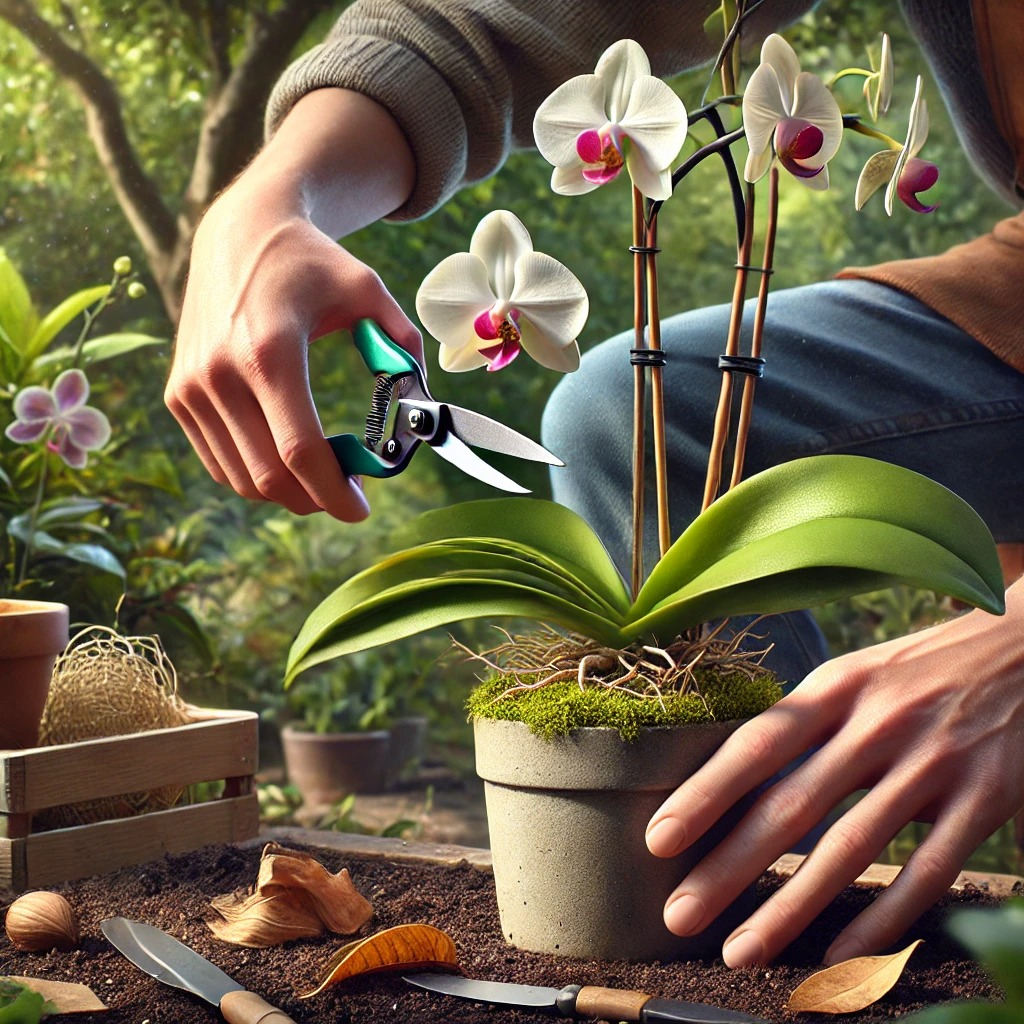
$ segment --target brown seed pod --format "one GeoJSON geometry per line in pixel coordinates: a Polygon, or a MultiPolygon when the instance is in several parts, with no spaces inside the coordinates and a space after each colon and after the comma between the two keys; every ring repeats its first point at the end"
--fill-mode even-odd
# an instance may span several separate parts
{"type": "Polygon", "coordinates": [[[79,939],[78,923],[75,914],[67,900],[59,894],[46,891],[35,891],[24,894],[14,901],[8,909],[5,922],[7,935],[16,948],[25,952],[41,952],[56,948],[66,952],[77,947],[79,939]]]}

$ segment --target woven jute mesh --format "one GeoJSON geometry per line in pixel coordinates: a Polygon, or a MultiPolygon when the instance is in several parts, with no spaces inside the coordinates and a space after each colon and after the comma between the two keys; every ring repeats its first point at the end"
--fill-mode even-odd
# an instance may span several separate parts
{"type": "MultiPolygon", "coordinates": [[[[40,729],[40,745],[56,745],[124,735],[182,725],[190,720],[186,703],[178,696],[176,671],[157,637],[126,637],[102,627],[92,627],[74,636],[56,663],[40,729]]],[[[179,802],[184,792],[181,786],[170,786],[151,791],[127,794],[52,808],[34,817],[36,828],[58,828],[135,815],[171,807],[179,802]]]]}

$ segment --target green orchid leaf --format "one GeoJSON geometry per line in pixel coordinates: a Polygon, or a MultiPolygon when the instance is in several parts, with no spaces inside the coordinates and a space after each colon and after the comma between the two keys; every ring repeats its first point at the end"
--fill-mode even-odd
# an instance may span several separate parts
{"type": "Polygon", "coordinates": [[[500,538],[538,551],[578,578],[584,585],[605,602],[625,613],[631,604],[628,589],[603,545],[586,521],[569,509],[541,499],[517,498],[499,498],[469,502],[427,513],[414,521],[399,536],[399,543],[405,547],[440,539],[465,538],[500,538]]]}
{"type": "MultiPolygon", "coordinates": [[[[166,344],[166,339],[140,333],[122,332],[99,337],[88,341],[82,347],[83,362],[86,366],[109,359],[115,358],[139,349],[166,344]]],[[[70,360],[73,356],[73,347],[62,347],[40,355],[33,363],[33,377],[42,377],[47,370],[70,360]]]]}
{"type": "Polygon", "coordinates": [[[307,620],[291,648],[286,669],[285,686],[289,685],[300,673],[320,663],[372,647],[406,638],[436,627],[475,618],[513,617],[555,623],[616,646],[621,638],[614,624],[586,613],[571,602],[512,578],[503,578],[498,574],[489,573],[484,577],[460,576],[422,579],[380,594],[377,600],[368,600],[336,622],[326,621],[334,600],[344,586],[327,598],[307,620]]]}
{"type": "Polygon", "coordinates": [[[26,283],[3,249],[0,249],[0,334],[11,349],[24,357],[27,351],[29,340],[37,329],[38,315],[32,303],[26,283]]]}
{"type": "Polygon", "coordinates": [[[1019,1003],[1009,1004],[999,1004],[974,1002],[947,1003],[925,1009],[902,1019],[907,1024],[1019,1024],[1024,1018],[1024,1005],[1019,1003]]]}
{"type": "MultiPolygon", "coordinates": [[[[993,611],[1001,609],[1002,573],[990,532],[972,508],[952,492],[924,476],[881,461],[856,456],[824,455],[788,462],[751,477],[715,502],[690,525],[655,567],[636,598],[631,617],[640,618],[730,554],[801,523],[838,518],[888,523],[931,540],[961,559],[980,576],[989,593],[981,606],[993,611]]],[[[865,563],[865,568],[877,570],[879,565],[865,563]]]]}
{"type": "Polygon", "coordinates": [[[775,613],[806,607],[869,590],[881,589],[900,583],[942,592],[989,611],[1001,611],[1000,596],[965,562],[938,543],[906,529],[877,521],[836,517],[803,523],[767,536],[725,556],[651,610],[625,626],[628,636],[656,635],[667,642],[682,630],[713,618],[746,613],[775,613]]]}
{"type": "Polygon", "coordinates": [[[105,503],[101,500],[75,497],[46,505],[40,512],[36,521],[39,526],[51,525],[55,523],[74,522],[105,507],[105,503]]]}
{"type": "Polygon", "coordinates": [[[26,361],[30,363],[37,359],[47,348],[56,336],[86,309],[107,295],[110,290],[110,285],[101,285],[79,291],[65,299],[45,316],[28,340],[25,349],[26,361]]]}

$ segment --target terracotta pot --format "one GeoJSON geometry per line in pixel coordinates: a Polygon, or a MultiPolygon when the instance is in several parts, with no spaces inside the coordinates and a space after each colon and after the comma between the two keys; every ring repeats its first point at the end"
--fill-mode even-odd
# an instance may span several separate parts
{"type": "Polygon", "coordinates": [[[390,727],[390,749],[388,765],[388,783],[389,789],[405,780],[415,777],[422,763],[426,748],[428,732],[428,720],[425,716],[411,715],[397,718],[390,727]]]}
{"type": "Polygon", "coordinates": [[[386,730],[346,733],[332,733],[320,734],[303,730],[295,726],[285,725],[281,734],[286,771],[289,779],[297,788],[308,806],[314,807],[334,804],[353,793],[380,793],[386,788],[390,742],[390,733],[386,730]]]}
{"type": "Polygon", "coordinates": [[[46,701],[52,672],[57,657],[69,641],[69,608],[59,603],[0,598],[0,723],[0,749],[22,749],[37,746],[39,726],[46,701]]]}
{"type": "Polygon", "coordinates": [[[646,729],[635,743],[625,743],[615,729],[585,728],[549,742],[536,736],[523,723],[478,719],[474,723],[477,773],[485,780],[485,797],[500,920],[506,941],[525,950],[590,959],[663,960],[717,955],[725,937],[753,908],[753,888],[703,933],[683,938],[672,935],[662,921],[664,902],[692,866],[723,836],[742,812],[738,808],[696,846],[669,860],[650,855],[643,840],[647,822],[669,794],[719,747],[740,722],[713,723],[646,729]]]}

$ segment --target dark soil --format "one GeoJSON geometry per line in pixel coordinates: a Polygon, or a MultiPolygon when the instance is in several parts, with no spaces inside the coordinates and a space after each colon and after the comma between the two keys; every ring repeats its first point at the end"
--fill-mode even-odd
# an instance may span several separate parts
{"type": "MultiPolygon", "coordinates": [[[[264,951],[238,948],[216,940],[204,923],[209,898],[253,883],[260,856],[259,848],[215,847],[101,877],[54,887],[68,898],[81,919],[80,948],[69,953],[20,954],[5,936],[0,937],[0,972],[87,983],[110,1008],[109,1013],[79,1015],[80,1024],[180,1024],[221,1020],[217,1010],[186,993],[161,985],[128,962],[103,939],[98,923],[107,916],[121,915],[160,926],[204,955],[237,980],[290,1014],[300,1024],[373,1021],[514,1024],[550,1019],[514,1011],[493,1009],[412,989],[396,975],[373,975],[352,980],[304,1002],[293,993],[311,988],[333,950],[347,940],[335,937],[298,941],[264,951]]],[[[469,866],[448,867],[399,864],[318,850],[313,853],[333,871],[348,866],[360,891],[372,902],[376,912],[364,934],[402,923],[428,922],[453,936],[464,972],[471,977],[554,986],[578,983],[640,989],[655,995],[710,1003],[751,1013],[773,1022],[886,1022],[928,1005],[959,998],[1000,999],[1000,995],[979,967],[945,936],[941,921],[957,905],[995,905],[997,901],[976,888],[951,896],[921,920],[908,936],[926,938],[895,988],[871,1009],[838,1018],[815,1014],[791,1014],[783,1008],[792,989],[820,966],[820,955],[841,926],[872,899],[878,890],[852,886],[778,961],[767,967],[730,970],[719,960],[663,964],[600,963],[555,958],[513,950],[501,939],[491,874],[469,866]]],[[[758,888],[766,898],[780,882],[767,874],[758,888]]],[[[0,892],[0,910],[6,910],[13,896],[0,892]]]]}

